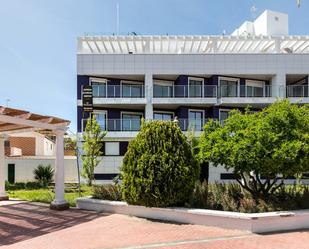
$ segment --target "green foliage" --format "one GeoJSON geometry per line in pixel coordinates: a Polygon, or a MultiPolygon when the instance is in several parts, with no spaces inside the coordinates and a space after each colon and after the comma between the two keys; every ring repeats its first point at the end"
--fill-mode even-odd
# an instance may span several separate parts
{"type": "MultiPolygon", "coordinates": [[[[50,189],[33,189],[31,190],[27,189],[13,190],[9,190],[8,193],[10,198],[17,198],[23,200],[34,202],[51,203],[55,198],[54,190],[52,188],[50,189]]],[[[70,189],[68,193],[66,188],[65,195],[65,200],[68,201],[68,202],[71,207],[75,207],[76,205],[76,198],[80,197],[78,191],[73,192],[72,193],[70,189]]],[[[92,194],[92,190],[90,187],[82,185],[81,192],[81,196],[88,196],[92,194]]]]}
{"type": "Polygon", "coordinates": [[[260,112],[251,112],[248,108],[244,114],[235,109],[226,121],[223,127],[220,123],[213,121],[209,122],[205,127],[200,139],[200,149],[199,153],[201,160],[211,162],[216,166],[223,165],[227,169],[234,171],[235,175],[240,175],[241,180],[238,180],[239,184],[256,198],[261,198],[266,199],[283,184],[283,180],[278,184],[279,179],[278,176],[282,176],[282,179],[304,172],[309,171],[309,108],[305,105],[302,106],[290,104],[288,100],[284,100],[273,104],[260,112]],[[266,181],[261,181],[261,176],[265,177],[266,181]]]}
{"type": "Polygon", "coordinates": [[[42,185],[40,183],[36,182],[23,182],[9,183],[7,180],[5,183],[5,188],[7,191],[12,190],[16,190],[25,189],[30,190],[42,188],[42,185]]]}
{"type": "Polygon", "coordinates": [[[110,184],[106,184],[108,185],[94,185],[93,188],[93,198],[106,200],[117,201],[121,201],[122,198],[120,185],[110,184]]]}
{"type": "Polygon", "coordinates": [[[101,130],[100,126],[96,120],[95,115],[92,115],[92,118],[88,118],[86,126],[83,136],[84,140],[83,147],[83,156],[82,154],[83,166],[82,174],[88,181],[88,186],[92,185],[92,181],[94,180],[94,171],[95,167],[99,164],[100,160],[99,157],[103,156],[102,149],[101,151],[102,147],[103,138],[105,137],[106,133],[107,132],[101,130]]]}
{"type": "Polygon", "coordinates": [[[65,150],[76,150],[77,142],[76,144],[76,139],[74,139],[70,137],[65,137],[64,140],[64,146],[65,150]]]}
{"type": "Polygon", "coordinates": [[[196,182],[195,188],[190,197],[190,201],[185,206],[193,208],[202,208],[227,211],[244,212],[248,213],[257,212],[282,211],[301,209],[309,209],[309,186],[302,186],[300,187],[296,185],[282,186],[275,191],[270,199],[266,201],[260,199],[258,200],[252,198],[251,194],[241,189],[240,185],[236,184],[225,184],[219,183],[211,184],[196,182]]]}
{"type": "Polygon", "coordinates": [[[121,167],[122,189],[123,198],[130,204],[144,205],[158,207],[170,206],[183,204],[188,199],[190,194],[194,187],[195,182],[199,175],[199,165],[195,162],[190,145],[178,125],[170,121],[153,121],[151,122],[142,124],[141,129],[136,138],[130,142],[121,167]]]}
{"type": "Polygon", "coordinates": [[[54,173],[54,169],[50,166],[52,165],[43,166],[45,165],[39,165],[35,170],[34,168],[33,174],[34,172],[34,177],[38,182],[41,186],[46,188],[53,180],[54,173]]]}

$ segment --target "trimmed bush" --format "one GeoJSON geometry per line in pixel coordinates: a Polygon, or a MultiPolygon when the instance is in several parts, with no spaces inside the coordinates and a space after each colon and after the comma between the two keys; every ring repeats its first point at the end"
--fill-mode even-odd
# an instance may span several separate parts
{"type": "Polygon", "coordinates": [[[94,185],[93,188],[93,198],[98,199],[108,200],[115,201],[121,201],[121,190],[119,185],[109,184],[105,184],[107,185],[94,185]]]}
{"type": "Polygon", "coordinates": [[[123,198],[130,204],[160,207],[179,205],[183,205],[188,199],[194,187],[195,182],[199,175],[199,165],[194,159],[191,148],[185,136],[177,124],[170,121],[151,121],[153,122],[143,123],[140,131],[135,139],[130,142],[127,152],[125,155],[121,169],[122,186],[121,186],[123,198]]]}
{"type": "Polygon", "coordinates": [[[9,191],[12,190],[20,190],[24,189],[31,190],[42,188],[41,184],[37,182],[17,182],[12,184],[7,181],[5,183],[5,189],[9,191]]]}

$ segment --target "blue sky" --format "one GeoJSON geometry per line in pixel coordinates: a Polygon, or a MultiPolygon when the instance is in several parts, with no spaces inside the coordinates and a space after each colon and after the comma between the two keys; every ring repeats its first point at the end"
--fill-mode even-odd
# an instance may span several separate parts
{"type": "Polygon", "coordinates": [[[301,8],[297,9],[296,0],[156,0],[32,0],[0,0],[0,105],[6,105],[6,99],[10,99],[9,106],[24,109],[43,114],[54,115],[72,120],[71,129],[76,131],[76,38],[85,33],[112,33],[116,31],[116,3],[119,2],[120,8],[120,33],[134,32],[141,34],[220,34],[225,30],[227,34],[231,32],[244,21],[253,18],[250,9],[254,4],[257,9],[257,16],[266,9],[285,12],[289,14],[290,34],[308,34],[309,20],[309,0],[302,0],[301,8]]]}

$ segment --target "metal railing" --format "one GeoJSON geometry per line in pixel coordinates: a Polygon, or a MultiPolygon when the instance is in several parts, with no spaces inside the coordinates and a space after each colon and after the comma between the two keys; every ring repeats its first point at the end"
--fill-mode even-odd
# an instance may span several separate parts
{"type": "Polygon", "coordinates": [[[166,86],[160,85],[156,85],[155,83],[153,90],[153,97],[156,98],[216,98],[217,96],[217,86],[211,85],[196,86],[180,85],[166,86]]]}
{"type": "Polygon", "coordinates": [[[286,87],[286,96],[289,97],[308,97],[308,85],[290,85],[286,87]]]}
{"type": "Polygon", "coordinates": [[[241,85],[239,86],[219,86],[219,97],[226,98],[232,97],[233,98],[239,98],[237,97],[246,98],[252,98],[273,97],[283,97],[284,95],[284,86],[280,86],[266,85],[262,87],[261,87],[241,85]]]}
{"type": "MultiPolygon", "coordinates": [[[[106,119],[106,120],[98,122],[101,128],[101,130],[106,131],[139,131],[140,129],[141,123],[141,119],[106,119]]],[[[84,131],[86,127],[87,121],[87,119],[82,119],[82,130],[84,131]]]]}
{"type": "Polygon", "coordinates": [[[145,89],[144,85],[129,84],[117,85],[111,85],[97,84],[99,85],[94,85],[92,86],[93,90],[93,97],[96,98],[96,97],[103,98],[144,98],[145,96],[145,89]]]}
{"type": "MultiPolygon", "coordinates": [[[[106,119],[106,120],[99,122],[102,131],[139,131],[141,126],[141,119],[106,119]]],[[[202,131],[204,126],[209,120],[210,119],[178,119],[178,124],[182,131],[187,131],[191,130],[198,131],[202,131]]],[[[82,131],[84,131],[86,127],[87,121],[87,119],[82,119],[82,131]]]]}
{"type": "MultiPolygon", "coordinates": [[[[241,85],[235,86],[223,86],[207,85],[199,86],[177,85],[169,86],[157,85],[155,84],[153,88],[153,97],[156,98],[239,98],[251,98],[274,97],[296,97],[309,97],[308,89],[308,85],[290,85],[286,86],[280,85],[276,86],[272,85],[266,85],[262,87],[241,85]]],[[[145,85],[139,85],[128,84],[122,85],[102,85],[93,85],[93,98],[145,98],[145,85]]]]}

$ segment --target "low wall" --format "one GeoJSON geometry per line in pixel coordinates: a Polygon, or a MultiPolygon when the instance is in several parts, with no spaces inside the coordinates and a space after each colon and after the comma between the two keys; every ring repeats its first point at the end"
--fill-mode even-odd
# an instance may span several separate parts
{"type": "MultiPolygon", "coordinates": [[[[15,182],[23,182],[34,181],[34,176],[33,171],[39,164],[46,165],[51,165],[54,169],[55,165],[55,157],[37,157],[39,156],[32,157],[7,157],[5,161],[5,175],[7,181],[8,174],[7,172],[8,168],[8,164],[15,164],[15,182]]],[[[65,182],[78,182],[77,165],[76,156],[65,156],[64,162],[65,176],[65,182]]]]}
{"type": "Polygon", "coordinates": [[[155,219],[174,222],[212,226],[220,227],[224,228],[250,231],[254,233],[259,233],[283,231],[309,228],[309,210],[304,210],[284,212],[255,213],[251,214],[201,209],[175,208],[149,208],[142,206],[129,205],[125,202],[101,200],[85,197],[77,199],[77,207],[81,209],[90,210],[101,212],[115,213],[135,216],[143,218],[155,219]]]}

